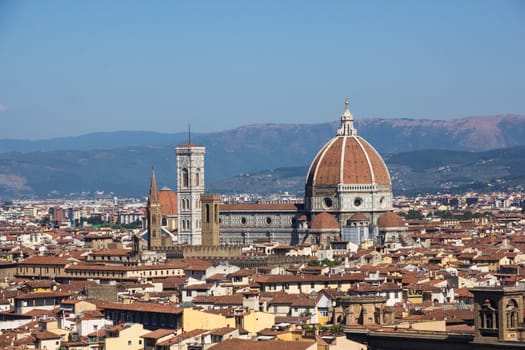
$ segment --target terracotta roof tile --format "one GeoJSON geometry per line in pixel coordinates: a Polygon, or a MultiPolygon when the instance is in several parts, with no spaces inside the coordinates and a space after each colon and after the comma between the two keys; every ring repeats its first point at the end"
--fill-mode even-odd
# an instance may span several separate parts
{"type": "Polygon", "coordinates": [[[211,350],[244,350],[248,349],[253,350],[305,350],[313,345],[313,342],[303,341],[298,342],[286,341],[274,340],[264,341],[260,341],[237,339],[229,339],[208,348],[211,350]]]}
{"type": "Polygon", "coordinates": [[[161,206],[161,215],[177,215],[178,213],[177,200],[177,196],[175,192],[169,189],[161,189],[159,192],[159,199],[161,206]]]}
{"type": "Polygon", "coordinates": [[[315,215],[310,224],[310,228],[315,230],[324,229],[339,229],[340,227],[339,223],[335,217],[331,214],[324,212],[321,213],[316,215],[315,215]]]}
{"type": "Polygon", "coordinates": [[[375,149],[365,140],[359,136],[336,136],[327,143],[319,152],[312,163],[307,178],[307,187],[316,186],[334,186],[340,183],[347,184],[370,184],[375,183],[381,185],[391,185],[388,171],[384,162],[375,149]]]}

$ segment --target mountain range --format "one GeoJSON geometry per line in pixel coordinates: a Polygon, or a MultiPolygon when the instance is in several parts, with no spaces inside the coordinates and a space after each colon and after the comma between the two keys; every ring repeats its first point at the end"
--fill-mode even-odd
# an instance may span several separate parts
{"type": "MultiPolygon", "coordinates": [[[[519,146],[525,145],[525,115],[502,115],[464,118],[452,120],[396,119],[358,119],[355,124],[359,134],[369,141],[383,156],[390,169],[395,193],[430,192],[456,190],[472,187],[491,189],[495,186],[519,186],[525,173],[525,149],[519,146]]],[[[158,183],[175,189],[175,157],[173,146],[188,141],[187,133],[165,133],[134,131],[121,131],[87,134],[82,136],[31,141],[6,139],[0,140],[0,199],[38,197],[62,197],[102,191],[120,196],[142,196],[146,194],[152,166],[155,166],[158,183]]],[[[206,182],[208,190],[219,192],[301,192],[308,165],[321,146],[335,135],[339,122],[316,124],[254,124],[220,132],[191,134],[192,142],[206,146],[206,182]],[[279,184],[263,185],[262,176],[279,178],[279,184]]]]}
{"type": "MultiPolygon", "coordinates": [[[[393,189],[396,194],[414,195],[429,193],[463,193],[469,191],[483,192],[516,190],[522,192],[525,188],[525,145],[515,147],[479,152],[439,150],[423,150],[384,155],[384,159],[390,171],[393,189]]],[[[209,186],[210,191],[220,193],[251,193],[255,187],[258,193],[266,194],[287,192],[294,193],[301,193],[304,189],[308,166],[299,167],[284,167],[252,173],[246,173],[220,181],[214,183],[209,186]]]]}

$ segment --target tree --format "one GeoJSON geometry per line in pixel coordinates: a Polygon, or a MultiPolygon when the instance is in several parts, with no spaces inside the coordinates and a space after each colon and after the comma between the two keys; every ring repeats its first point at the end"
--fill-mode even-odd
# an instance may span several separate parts
{"type": "Polygon", "coordinates": [[[94,216],[92,216],[87,219],[87,222],[92,225],[99,225],[104,224],[100,216],[96,215],[94,216]]]}
{"type": "Polygon", "coordinates": [[[410,220],[413,219],[419,220],[423,219],[423,215],[422,215],[421,211],[417,210],[414,210],[410,209],[406,216],[406,219],[410,220]]]}

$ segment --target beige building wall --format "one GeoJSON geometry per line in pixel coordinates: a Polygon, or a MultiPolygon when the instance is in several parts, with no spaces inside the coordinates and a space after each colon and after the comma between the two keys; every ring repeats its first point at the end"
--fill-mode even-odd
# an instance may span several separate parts
{"type": "Polygon", "coordinates": [[[323,289],[327,288],[334,289],[338,289],[343,291],[347,291],[351,288],[352,284],[350,282],[340,281],[330,281],[327,286],[324,281],[316,281],[312,282],[307,280],[298,280],[300,281],[286,282],[282,282],[270,283],[266,285],[265,292],[285,292],[289,294],[298,294],[302,293],[309,294],[314,291],[318,292],[323,289]],[[271,287],[270,284],[275,284],[275,288],[271,287]]]}
{"type": "Polygon", "coordinates": [[[446,332],[446,322],[443,320],[439,320],[435,321],[427,321],[405,322],[394,325],[383,326],[387,328],[410,329],[420,331],[429,331],[446,332]]]}
{"type": "Polygon", "coordinates": [[[140,337],[145,334],[151,332],[144,329],[142,325],[136,323],[127,328],[123,329],[119,334],[119,337],[105,339],[105,349],[117,349],[136,350],[140,350],[144,348],[143,340],[144,339],[140,337]]]}
{"type": "Polygon", "coordinates": [[[275,323],[275,318],[274,314],[263,312],[253,311],[248,314],[245,314],[243,318],[243,328],[245,329],[253,335],[255,335],[259,331],[266,328],[271,328],[275,323]]]}
{"type": "Polygon", "coordinates": [[[208,330],[217,328],[228,327],[235,327],[235,320],[233,317],[229,318],[221,315],[204,311],[192,309],[193,308],[185,308],[183,312],[183,330],[189,331],[195,329],[204,329],[208,330]]]}
{"type": "Polygon", "coordinates": [[[44,350],[59,350],[61,342],[60,339],[47,339],[45,340],[40,340],[39,345],[37,345],[36,349],[44,350]]]}
{"type": "Polygon", "coordinates": [[[92,311],[97,309],[96,305],[92,303],[84,301],[80,301],[74,304],[74,313],[77,314],[87,311],[92,311]]]}

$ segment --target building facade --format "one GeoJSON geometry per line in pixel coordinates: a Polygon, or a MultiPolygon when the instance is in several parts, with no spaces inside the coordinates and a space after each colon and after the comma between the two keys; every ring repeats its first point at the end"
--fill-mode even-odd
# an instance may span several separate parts
{"type": "Polygon", "coordinates": [[[248,244],[261,239],[275,240],[287,244],[299,244],[311,240],[313,236],[318,243],[333,239],[333,221],[324,219],[329,227],[321,227],[315,223],[316,234],[312,234],[312,222],[316,223],[315,217],[320,214],[333,216],[338,223],[339,237],[344,233],[351,238],[354,231],[358,231],[356,245],[365,239],[378,240],[378,220],[380,216],[392,210],[392,190],[389,172],[379,153],[363,138],[358,135],[353,123],[353,117],[349,110],[349,103],[345,100],[345,109],[340,119],[341,124],[335,136],[324,145],[313,159],[306,177],[304,204],[221,204],[220,209],[220,243],[248,244]],[[326,235],[318,234],[326,230],[330,233],[326,235]]]}
{"type": "Polygon", "coordinates": [[[292,245],[304,243],[327,244],[335,239],[350,239],[355,245],[365,240],[378,240],[378,219],[384,214],[392,211],[392,191],[390,175],[384,161],[375,149],[364,139],[357,134],[348,101],[345,101],[345,108],[340,120],[341,124],[335,136],[324,145],[313,159],[306,176],[304,204],[278,203],[217,203],[217,197],[205,195],[204,176],[204,162],[205,148],[189,143],[176,147],[177,167],[177,178],[178,224],[175,241],[180,244],[204,245],[230,244],[245,245],[264,240],[270,240],[292,245]],[[314,218],[320,215],[324,216],[322,220],[314,218]],[[203,224],[206,237],[203,241],[203,224]],[[325,222],[329,227],[323,227],[325,222]],[[333,220],[326,218],[330,215],[333,220]]]}
{"type": "Polygon", "coordinates": [[[200,245],[202,241],[201,202],[201,197],[204,193],[204,186],[205,182],[204,173],[204,161],[205,147],[195,145],[190,143],[176,147],[177,175],[178,216],[178,243],[183,244],[200,245]]]}

